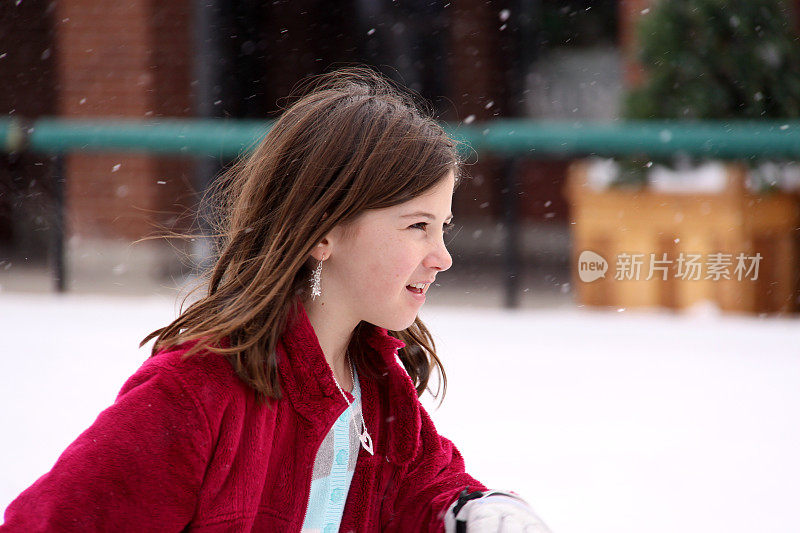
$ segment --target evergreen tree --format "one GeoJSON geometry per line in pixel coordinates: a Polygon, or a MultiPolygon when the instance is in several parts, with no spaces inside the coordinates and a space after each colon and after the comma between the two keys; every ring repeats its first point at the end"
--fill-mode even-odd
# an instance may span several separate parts
{"type": "MultiPolygon", "coordinates": [[[[643,15],[637,29],[640,61],[645,71],[645,83],[628,91],[623,104],[623,116],[627,119],[698,120],[709,119],[772,119],[800,117],[800,41],[792,25],[793,12],[783,0],[656,0],[648,13],[643,15]]],[[[624,166],[627,177],[621,181],[637,181],[636,175],[642,176],[641,161],[628,160],[624,166]]]]}

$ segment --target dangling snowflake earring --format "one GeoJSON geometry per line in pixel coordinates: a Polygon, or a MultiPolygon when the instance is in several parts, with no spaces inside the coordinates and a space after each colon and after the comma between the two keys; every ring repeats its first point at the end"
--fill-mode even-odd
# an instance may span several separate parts
{"type": "Polygon", "coordinates": [[[310,280],[311,282],[311,292],[312,300],[315,300],[317,296],[321,296],[321,277],[323,258],[318,265],[314,271],[313,276],[310,280]]]}

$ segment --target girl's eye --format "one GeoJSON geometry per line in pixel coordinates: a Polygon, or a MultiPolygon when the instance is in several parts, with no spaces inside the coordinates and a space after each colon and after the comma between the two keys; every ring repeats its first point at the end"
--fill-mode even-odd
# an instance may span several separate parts
{"type": "MultiPolygon", "coordinates": [[[[427,222],[420,222],[409,226],[413,228],[421,229],[425,231],[428,224],[427,222]]],[[[454,224],[452,223],[445,223],[443,226],[443,233],[447,234],[453,228],[454,224]]]]}

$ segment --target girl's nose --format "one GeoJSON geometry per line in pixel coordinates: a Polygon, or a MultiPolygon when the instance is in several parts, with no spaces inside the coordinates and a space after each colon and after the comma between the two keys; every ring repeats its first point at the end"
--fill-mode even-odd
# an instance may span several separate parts
{"type": "Polygon", "coordinates": [[[426,267],[436,269],[440,271],[447,271],[452,265],[452,258],[443,241],[437,245],[436,251],[428,255],[426,267]]]}

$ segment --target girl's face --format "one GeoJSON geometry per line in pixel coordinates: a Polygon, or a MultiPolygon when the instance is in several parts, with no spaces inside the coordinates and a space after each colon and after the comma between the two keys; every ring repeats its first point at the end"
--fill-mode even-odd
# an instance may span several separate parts
{"type": "Polygon", "coordinates": [[[404,330],[413,323],[425,299],[424,295],[439,272],[449,269],[453,261],[444,244],[444,231],[452,219],[451,208],[455,182],[452,170],[424,195],[392,207],[367,211],[352,223],[349,235],[345,235],[340,228],[331,232],[330,255],[324,262],[321,282],[323,301],[355,327],[361,320],[395,331],[404,330]],[[415,294],[407,285],[425,282],[422,294],[415,294]]]}

